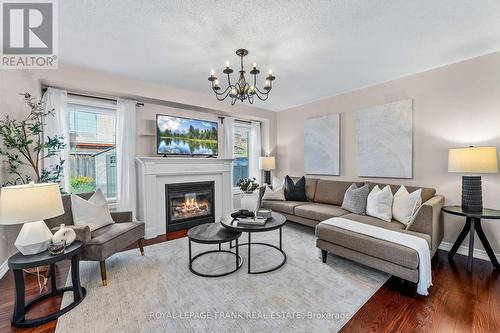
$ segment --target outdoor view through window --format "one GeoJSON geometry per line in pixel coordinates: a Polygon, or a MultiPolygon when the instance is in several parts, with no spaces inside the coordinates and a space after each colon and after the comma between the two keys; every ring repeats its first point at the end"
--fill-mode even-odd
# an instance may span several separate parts
{"type": "Polygon", "coordinates": [[[237,181],[241,178],[249,178],[249,162],[248,158],[249,154],[249,138],[250,130],[249,126],[239,125],[235,125],[234,134],[234,151],[233,174],[233,187],[236,187],[237,181]]]}
{"type": "Polygon", "coordinates": [[[116,123],[115,110],[106,108],[75,104],[68,104],[69,112],[69,130],[70,134],[69,147],[70,158],[66,166],[70,168],[70,177],[71,193],[78,193],[94,191],[100,188],[108,200],[112,201],[116,199],[117,186],[116,165],[116,123]]]}

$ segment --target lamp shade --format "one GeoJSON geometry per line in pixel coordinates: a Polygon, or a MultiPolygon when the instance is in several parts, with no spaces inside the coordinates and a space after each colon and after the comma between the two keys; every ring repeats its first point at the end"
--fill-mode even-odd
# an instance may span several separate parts
{"type": "Polygon", "coordinates": [[[275,157],[273,156],[267,156],[263,157],[259,157],[259,169],[264,170],[274,170],[276,167],[275,157]]]}
{"type": "Polygon", "coordinates": [[[57,183],[45,183],[37,184],[31,183],[27,185],[8,186],[2,188],[0,194],[0,224],[18,224],[38,221],[62,215],[64,212],[59,186],[57,183]]]}
{"type": "Polygon", "coordinates": [[[449,149],[448,160],[448,172],[455,173],[471,173],[475,174],[490,173],[497,173],[498,171],[496,147],[469,147],[465,148],[457,148],[449,149]]]}

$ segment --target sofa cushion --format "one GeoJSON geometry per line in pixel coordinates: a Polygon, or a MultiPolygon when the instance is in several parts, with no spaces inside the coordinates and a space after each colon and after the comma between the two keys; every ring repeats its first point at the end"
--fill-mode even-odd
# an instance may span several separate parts
{"type": "MultiPolygon", "coordinates": [[[[333,226],[323,223],[316,225],[316,235],[318,238],[346,248],[370,255],[370,256],[378,258],[412,269],[417,269],[419,262],[418,254],[415,250],[405,246],[358,233],[333,226]]],[[[415,235],[422,236],[430,246],[430,237],[427,235],[412,233],[415,235]]],[[[400,232],[405,233],[405,231],[400,232]]]]}
{"type": "Polygon", "coordinates": [[[289,214],[294,214],[294,208],[297,206],[307,204],[307,202],[289,201],[279,201],[263,200],[262,203],[262,207],[265,208],[272,209],[270,210],[282,212],[289,214]]]}
{"type": "Polygon", "coordinates": [[[305,191],[305,177],[301,177],[300,179],[296,181],[292,180],[293,179],[286,175],[285,180],[285,196],[286,200],[291,201],[308,201],[307,198],[305,191]]]}
{"type": "Polygon", "coordinates": [[[405,225],[397,221],[393,220],[390,222],[384,221],[380,219],[371,216],[365,215],[360,215],[352,213],[351,213],[341,217],[355,221],[372,225],[384,228],[391,229],[405,229],[405,225]]]}
{"type": "MultiPolygon", "coordinates": [[[[306,176],[305,185],[305,190],[306,196],[308,201],[313,201],[315,196],[317,181],[319,180],[315,178],[307,178],[306,176]]],[[[295,182],[296,182],[302,177],[289,177],[295,182]]],[[[284,181],[283,179],[283,183],[284,185],[284,181]]]]}
{"type": "MultiPolygon", "coordinates": [[[[419,189],[422,189],[421,198],[422,196],[422,203],[423,203],[432,198],[436,193],[436,189],[432,188],[428,188],[415,186],[406,186],[405,184],[405,187],[409,193],[413,192],[419,189]]],[[[381,188],[386,187],[384,186],[389,185],[393,194],[394,194],[398,191],[401,186],[400,184],[396,185],[395,184],[391,184],[373,183],[371,182],[369,183],[370,191],[374,188],[373,187],[377,185],[381,188]]]]}
{"type": "Polygon", "coordinates": [[[354,182],[346,191],[343,199],[342,208],[347,210],[353,213],[364,215],[366,214],[367,199],[369,192],[369,188],[367,184],[364,185],[358,188],[354,182]]]}
{"type": "MultiPolygon", "coordinates": [[[[349,182],[328,180],[318,179],[316,187],[316,192],[313,201],[317,203],[322,203],[335,205],[340,206],[342,205],[345,193],[347,189],[351,186],[353,182],[349,182]]],[[[363,185],[363,183],[356,183],[358,187],[363,185]]]]}
{"type": "Polygon", "coordinates": [[[310,203],[305,205],[295,206],[295,215],[301,217],[319,221],[323,221],[333,217],[337,217],[345,215],[350,212],[338,206],[326,204],[316,203],[310,203]]]}

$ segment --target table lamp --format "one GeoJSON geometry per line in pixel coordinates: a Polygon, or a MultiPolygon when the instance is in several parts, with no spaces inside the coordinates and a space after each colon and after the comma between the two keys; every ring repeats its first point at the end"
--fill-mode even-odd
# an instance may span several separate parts
{"type": "Polygon", "coordinates": [[[275,170],[276,166],[275,157],[273,156],[265,156],[263,157],[259,157],[259,168],[260,170],[264,170],[265,182],[269,185],[271,185],[271,170],[275,170]]]}
{"type": "Polygon", "coordinates": [[[477,147],[471,146],[464,148],[457,148],[449,149],[448,160],[448,172],[454,173],[471,174],[462,176],[462,210],[472,212],[480,212],[483,210],[481,177],[477,174],[492,173],[498,172],[496,147],[477,147]]]}
{"type": "Polygon", "coordinates": [[[37,184],[31,183],[27,185],[8,186],[2,188],[0,194],[0,225],[24,224],[14,244],[23,255],[30,255],[39,253],[45,251],[48,247],[51,240],[52,234],[43,219],[52,218],[63,214],[64,212],[59,186],[57,183],[43,183],[37,184]]]}

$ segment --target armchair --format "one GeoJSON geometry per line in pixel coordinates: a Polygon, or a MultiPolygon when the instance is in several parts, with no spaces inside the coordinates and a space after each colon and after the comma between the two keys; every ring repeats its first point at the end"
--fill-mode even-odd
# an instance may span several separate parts
{"type": "MultiPolygon", "coordinates": [[[[84,245],[83,250],[80,255],[80,260],[93,261],[99,261],[103,287],[107,285],[107,277],[105,260],[114,254],[121,251],[132,243],[137,242],[141,255],[144,255],[143,242],[145,231],[145,224],[142,222],[132,221],[132,212],[112,212],[111,215],[115,223],[98,229],[91,232],[89,226],[82,226],[74,225],[71,207],[71,195],[63,195],[62,198],[65,214],[45,221],[49,228],[54,232],[59,229],[60,224],[64,224],[68,227],[74,229],[78,240],[82,241],[84,245]]],[[[83,193],[78,195],[86,200],[90,198],[93,193],[83,193]]]]}

